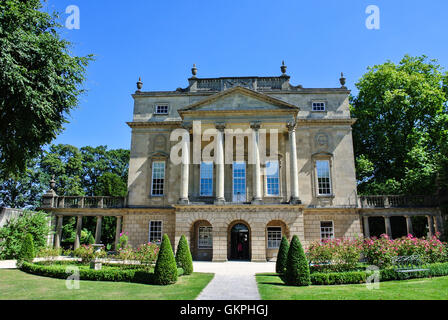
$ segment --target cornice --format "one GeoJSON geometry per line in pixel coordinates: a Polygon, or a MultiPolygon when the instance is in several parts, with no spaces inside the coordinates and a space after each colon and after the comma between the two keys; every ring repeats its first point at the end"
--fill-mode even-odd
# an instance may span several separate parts
{"type": "Polygon", "coordinates": [[[333,118],[319,119],[298,118],[297,121],[298,126],[315,125],[327,125],[331,124],[342,125],[350,125],[350,126],[355,124],[357,120],[356,118],[338,119],[333,118]]]}
{"type": "Polygon", "coordinates": [[[182,121],[158,122],[153,121],[151,122],[127,122],[127,125],[132,128],[143,128],[162,127],[178,127],[183,123],[182,121]]]}

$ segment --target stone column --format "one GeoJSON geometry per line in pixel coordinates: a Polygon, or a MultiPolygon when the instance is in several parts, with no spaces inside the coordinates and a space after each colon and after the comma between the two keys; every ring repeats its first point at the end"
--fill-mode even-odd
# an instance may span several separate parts
{"type": "Polygon", "coordinates": [[[369,219],[368,215],[363,217],[364,230],[364,234],[365,238],[370,238],[369,220],[369,219]]]}
{"type": "Polygon", "coordinates": [[[414,234],[413,231],[412,221],[411,216],[405,216],[406,219],[407,231],[408,236],[409,234],[413,235],[414,234]]]}
{"type": "Polygon", "coordinates": [[[116,227],[115,244],[115,250],[117,250],[120,238],[120,234],[122,229],[122,216],[117,216],[116,227]]]}
{"type": "Polygon", "coordinates": [[[81,238],[82,224],[82,216],[78,216],[77,219],[76,234],[75,238],[74,249],[76,249],[80,247],[81,238]]]}
{"type": "Polygon", "coordinates": [[[429,231],[429,237],[433,237],[435,233],[434,228],[434,224],[432,216],[427,216],[428,225],[429,231]]]}
{"type": "Polygon", "coordinates": [[[252,204],[261,204],[262,202],[261,176],[261,166],[260,162],[259,143],[259,135],[260,123],[251,123],[252,134],[252,138],[253,150],[252,148],[253,155],[252,159],[253,159],[254,170],[253,175],[254,175],[253,180],[254,185],[253,186],[254,190],[253,193],[253,197],[252,204]]]}
{"type": "Polygon", "coordinates": [[[56,231],[54,241],[54,247],[58,249],[60,248],[62,232],[63,218],[63,216],[58,215],[57,218],[56,231]]]}
{"type": "Polygon", "coordinates": [[[216,127],[217,131],[215,156],[216,170],[216,195],[215,204],[225,204],[224,189],[224,148],[224,134],[225,124],[217,124],[216,127]]]}
{"type": "Polygon", "coordinates": [[[290,150],[290,154],[291,180],[291,195],[290,204],[301,204],[301,200],[299,198],[299,193],[298,170],[297,157],[296,134],[296,124],[291,122],[288,126],[289,134],[290,150]]]}
{"type": "Polygon", "coordinates": [[[386,234],[390,237],[388,238],[392,238],[392,234],[390,218],[389,216],[384,216],[385,224],[385,226],[386,234]]]}
{"type": "Polygon", "coordinates": [[[102,223],[102,216],[97,216],[96,230],[95,235],[95,244],[100,244],[101,242],[101,235],[102,229],[101,231],[102,223]]]}
{"type": "Polygon", "coordinates": [[[189,176],[190,154],[190,135],[189,131],[190,127],[185,124],[184,129],[188,131],[182,138],[182,155],[181,174],[181,178],[180,195],[179,204],[189,204],[189,176]]]}

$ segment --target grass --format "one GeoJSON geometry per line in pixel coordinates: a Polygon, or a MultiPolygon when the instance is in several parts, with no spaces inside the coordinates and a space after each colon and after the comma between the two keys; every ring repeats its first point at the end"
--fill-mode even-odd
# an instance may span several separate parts
{"type": "Polygon", "coordinates": [[[353,285],[321,286],[299,287],[291,287],[284,285],[280,278],[274,274],[260,274],[256,276],[260,294],[263,300],[448,300],[448,277],[429,278],[400,281],[380,282],[380,288],[376,290],[369,290],[365,284],[353,285]]]}
{"type": "Polygon", "coordinates": [[[176,284],[168,286],[160,286],[121,282],[80,281],[80,289],[76,290],[69,290],[66,286],[66,280],[42,277],[28,274],[18,270],[0,270],[0,300],[194,300],[211,280],[214,274],[202,273],[194,273],[189,276],[181,276],[176,284]]]}

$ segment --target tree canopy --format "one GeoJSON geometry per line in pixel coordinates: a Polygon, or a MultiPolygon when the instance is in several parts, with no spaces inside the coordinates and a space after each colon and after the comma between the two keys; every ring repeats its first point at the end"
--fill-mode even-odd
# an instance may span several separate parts
{"type": "Polygon", "coordinates": [[[437,62],[424,56],[413,57],[406,55],[397,65],[391,61],[368,68],[368,72],[355,84],[360,93],[351,99],[352,109],[352,116],[358,119],[353,128],[353,132],[359,190],[360,194],[433,194],[447,184],[448,119],[447,115],[448,75],[437,62]]]}
{"type": "Polygon", "coordinates": [[[71,110],[78,105],[79,97],[84,91],[81,86],[85,79],[86,68],[93,56],[80,57],[72,55],[70,50],[73,44],[61,38],[59,31],[62,27],[57,21],[59,17],[56,13],[51,14],[41,11],[42,5],[40,0],[5,0],[0,2],[0,121],[0,174],[6,178],[26,172],[27,162],[35,158],[40,154],[42,146],[50,143],[63,129],[63,124],[67,122],[67,117],[71,110]]]}
{"type": "Polygon", "coordinates": [[[30,162],[25,172],[16,178],[0,179],[0,205],[16,208],[35,208],[39,206],[40,199],[43,193],[48,190],[50,180],[54,174],[57,194],[63,196],[126,196],[129,159],[129,150],[122,149],[110,150],[105,146],[93,147],[88,146],[80,149],[74,146],[60,144],[58,145],[51,145],[49,149],[30,162]]]}

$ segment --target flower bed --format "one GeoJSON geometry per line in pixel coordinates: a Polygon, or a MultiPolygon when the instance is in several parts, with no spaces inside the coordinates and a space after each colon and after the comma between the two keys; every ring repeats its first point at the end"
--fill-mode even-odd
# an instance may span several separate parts
{"type": "Polygon", "coordinates": [[[403,238],[392,240],[387,235],[383,235],[379,238],[361,239],[334,239],[317,242],[311,244],[308,250],[307,255],[311,265],[311,272],[332,272],[355,271],[364,268],[358,263],[363,259],[367,265],[373,265],[383,269],[390,268],[393,264],[393,257],[404,256],[418,255],[424,264],[447,262],[448,258],[447,244],[440,241],[436,235],[430,239],[419,239],[409,235],[403,238]]]}

